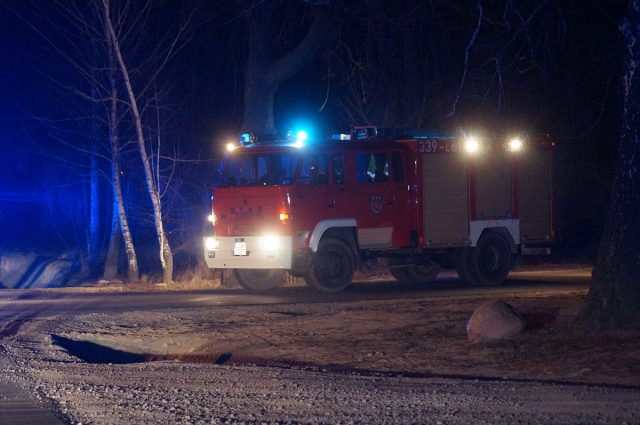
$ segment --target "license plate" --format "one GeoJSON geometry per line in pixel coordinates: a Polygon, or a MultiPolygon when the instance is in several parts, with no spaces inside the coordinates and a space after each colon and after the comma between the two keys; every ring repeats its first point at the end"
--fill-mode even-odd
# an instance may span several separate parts
{"type": "Polygon", "coordinates": [[[246,242],[235,242],[234,245],[233,252],[235,256],[245,256],[247,255],[246,242]]]}

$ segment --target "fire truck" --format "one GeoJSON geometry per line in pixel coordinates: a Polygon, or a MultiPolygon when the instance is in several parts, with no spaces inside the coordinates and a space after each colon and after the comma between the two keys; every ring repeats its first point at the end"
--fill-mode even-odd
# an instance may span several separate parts
{"type": "Polygon", "coordinates": [[[551,165],[554,141],[548,136],[501,138],[481,138],[468,134],[449,136],[431,132],[368,127],[355,127],[349,134],[334,135],[331,140],[307,140],[304,133],[282,141],[258,141],[244,134],[242,143],[227,145],[228,155],[220,168],[218,181],[212,195],[214,236],[204,237],[204,255],[208,268],[231,269],[240,285],[251,291],[266,291],[281,284],[285,272],[303,279],[308,286],[321,292],[339,292],[349,286],[358,267],[372,258],[388,266],[390,273],[400,282],[416,284],[434,281],[441,268],[455,268],[462,280],[474,285],[497,285],[505,280],[518,254],[548,253],[555,236],[553,217],[551,165]]]}

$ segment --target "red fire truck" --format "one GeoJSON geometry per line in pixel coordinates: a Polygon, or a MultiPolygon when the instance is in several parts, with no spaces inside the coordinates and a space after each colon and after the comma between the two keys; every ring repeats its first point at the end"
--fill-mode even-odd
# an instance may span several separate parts
{"type": "Polygon", "coordinates": [[[455,268],[462,279],[474,285],[497,285],[505,280],[517,254],[547,252],[554,236],[551,184],[551,162],[554,143],[548,136],[505,139],[479,139],[469,135],[445,136],[431,132],[359,127],[346,134],[334,136],[330,141],[306,141],[302,135],[298,139],[260,143],[247,138],[244,143],[228,145],[229,154],[219,171],[219,182],[212,193],[215,236],[204,239],[204,256],[209,269],[232,269],[239,284],[252,291],[266,291],[282,283],[284,272],[303,277],[307,285],[322,292],[339,292],[350,284],[356,270],[364,261],[376,258],[388,265],[392,275],[401,282],[420,283],[435,279],[441,267],[455,268]]]}

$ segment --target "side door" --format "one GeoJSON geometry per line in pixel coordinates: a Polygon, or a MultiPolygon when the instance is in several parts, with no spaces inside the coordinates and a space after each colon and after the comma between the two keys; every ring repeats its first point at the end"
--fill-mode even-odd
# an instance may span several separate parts
{"type": "Polygon", "coordinates": [[[355,214],[358,224],[358,240],[360,247],[372,249],[392,247],[393,243],[394,216],[396,199],[395,194],[395,185],[392,174],[390,153],[386,151],[357,151],[355,161],[356,180],[352,193],[356,209],[355,214]]]}
{"type": "Polygon", "coordinates": [[[342,152],[330,152],[331,176],[331,191],[334,201],[333,214],[334,218],[355,218],[354,200],[351,188],[353,186],[354,176],[348,175],[345,161],[347,160],[342,152]]]}
{"type": "Polygon", "coordinates": [[[301,156],[301,164],[293,190],[292,209],[293,218],[297,224],[295,227],[302,231],[312,231],[316,223],[323,219],[334,217],[334,200],[329,187],[329,164],[328,155],[321,153],[308,153],[301,156]]]}
{"type": "Polygon", "coordinates": [[[414,245],[417,246],[417,232],[412,224],[415,222],[415,216],[416,210],[415,205],[412,205],[411,187],[409,175],[407,156],[408,152],[400,150],[395,150],[391,152],[391,178],[393,182],[393,205],[389,207],[392,208],[393,222],[392,245],[396,247],[406,247],[414,245]]]}

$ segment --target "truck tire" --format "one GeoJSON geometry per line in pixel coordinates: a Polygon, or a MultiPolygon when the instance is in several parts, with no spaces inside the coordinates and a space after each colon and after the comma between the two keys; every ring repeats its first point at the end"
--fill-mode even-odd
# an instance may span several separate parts
{"type": "Polygon", "coordinates": [[[475,248],[464,248],[459,251],[456,256],[455,261],[455,267],[460,279],[466,284],[475,285],[479,285],[478,280],[474,273],[474,266],[475,248]]]}
{"type": "Polygon", "coordinates": [[[350,284],[355,273],[356,261],[352,250],[347,243],[340,239],[328,237],[321,240],[317,252],[313,255],[310,267],[307,272],[303,276],[306,284],[312,288],[321,292],[339,292],[347,288],[350,284]]]}
{"type": "Polygon", "coordinates": [[[409,278],[406,272],[408,267],[400,260],[391,257],[388,261],[389,267],[389,271],[394,278],[398,281],[402,283],[409,283],[409,278]],[[400,265],[404,265],[401,267],[395,267],[400,265]]]}
{"type": "Polygon", "coordinates": [[[252,292],[264,292],[278,287],[283,281],[284,271],[276,269],[235,269],[234,272],[235,278],[242,287],[252,292]]]}
{"type": "Polygon", "coordinates": [[[507,239],[498,233],[489,231],[483,234],[480,238],[475,248],[468,248],[461,251],[458,256],[456,263],[456,269],[459,275],[462,280],[473,285],[488,286],[493,286],[498,285],[504,281],[512,267],[513,259],[511,251],[511,247],[507,239]]]}
{"type": "MultiPolygon", "coordinates": [[[[390,267],[390,272],[398,282],[413,284],[420,284],[432,281],[436,278],[440,270],[440,266],[434,263],[427,263],[429,264],[415,265],[406,265],[402,267],[390,267]]],[[[400,262],[390,260],[390,266],[401,264],[400,262]]]]}
{"type": "Polygon", "coordinates": [[[390,268],[389,270],[392,276],[398,281],[402,283],[410,283],[406,272],[406,268],[404,267],[398,267],[394,268],[390,268]]]}
{"type": "Polygon", "coordinates": [[[476,246],[473,266],[473,270],[479,284],[486,286],[491,286],[498,285],[504,281],[508,275],[513,263],[513,258],[509,241],[499,233],[490,231],[484,233],[480,238],[476,246]]]}
{"type": "Polygon", "coordinates": [[[426,283],[435,280],[440,270],[440,266],[434,263],[428,263],[430,264],[415,265],[408,267],[405,272],[410,282],[415,284],[426,283]]]}

